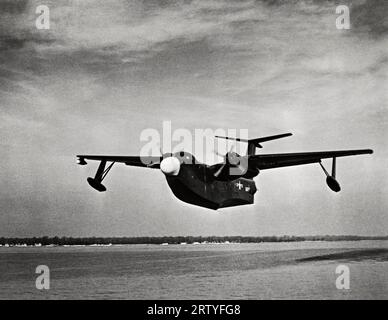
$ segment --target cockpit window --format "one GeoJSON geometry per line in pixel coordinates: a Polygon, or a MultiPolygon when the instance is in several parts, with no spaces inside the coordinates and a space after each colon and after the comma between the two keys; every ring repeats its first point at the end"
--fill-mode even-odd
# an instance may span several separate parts
{"type": "Polygon", "coordinates": [[[175,152],[175,157],[177,157],[180,161],[181,163],[188,164],[195,164],[195,157],[191,154],[187,152],[181,151],[176,153],[175,152]]]}

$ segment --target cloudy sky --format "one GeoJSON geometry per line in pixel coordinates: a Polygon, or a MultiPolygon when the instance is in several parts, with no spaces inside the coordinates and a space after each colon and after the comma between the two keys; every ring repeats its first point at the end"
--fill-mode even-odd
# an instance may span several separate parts
{"type": "Polygon", "coordinates": [[[1,176],[0,199],[0,236],[27,236],[58,235],[71,236],[210,235],[352,234],[373,235],[388,234],[388,177],[386,168],[388,129],[388,2],[384,0],[326,1],[311,0],[205,1],[132,1],[117,0],[31,1],[0,0],[0,164],[1,176]],[[293,137],[266,143],[262,153],[368,148],[374,149],[374,155],[339,159],[337,167],[342,192],[336,195],[327,188],[324,175],[318,165],[263,171],[256,180],[258,190],[254,205],[227,209],[216,212],[182,203],[173,196],[161,171],[116,165],[106,179],[107,193],[101,194],[88,187],[85,177],[95,175],[96,162],[84,167],[76,166],[75,155],[83,153],[137,155],[144,144],[139,138],[142,130],[149,128],[161,129],[163,120],[171,121],[174,129],[248,129],[251,137],[293,132],[293,137]],[[351,30],[336,30],[336,7],[339,3],[350,6],[351,30]],[[35,9],[40,3],[50,7],[50,30],[37,30],[35,9]]]}

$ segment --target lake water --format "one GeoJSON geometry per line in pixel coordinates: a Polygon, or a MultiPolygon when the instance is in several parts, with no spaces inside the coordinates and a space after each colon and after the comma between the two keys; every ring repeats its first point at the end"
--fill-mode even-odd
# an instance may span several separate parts
{"type": "Polygon", "coordinates": [[[102,247],[44,247],[10,248],[0,247],[0,299],[251,299],[388,299],[388,241],[356,241],[354,242],[307,242],[285,243],[181,245],[158,246],[154,245],[137,245],[102,247]],[[35,270],[38,265],[47,265],[50,270],[50,290],[38,290],[35,286],[36,277],[35,270]],[[335,272],[340,263],[350,268],[350,290],[337,290],[335,283],[338,276],[335,272]]]}

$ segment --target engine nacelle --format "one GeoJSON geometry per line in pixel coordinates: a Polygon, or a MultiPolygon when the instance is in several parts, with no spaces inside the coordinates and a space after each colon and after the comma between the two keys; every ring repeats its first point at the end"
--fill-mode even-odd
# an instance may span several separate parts
{"type": "Polygon", "coordinates": [[[243,157],[238,154],[234,152],[229,151],[224,157],[224,163],[214,174],[215,177],[221,179],[237,178],[237,177],[245,175],[248,169],[248,159],[247,157],[243,157]]]}
{"type": "Polygon", "coordinates": [[[176,176],[179,174],[180,168],[180,160],[176,157],[172,156],[163,159],[160,164],[160,168],[163,173],[168,176],[176,176]]]}
{"type": "Polygon", "coordinates": [[[337,180],[333,177],[331,176],[327,176],[326,181],[327,184],[330,189],[335,192],[339,192],[341,189],[340,185],[337,180]]]}

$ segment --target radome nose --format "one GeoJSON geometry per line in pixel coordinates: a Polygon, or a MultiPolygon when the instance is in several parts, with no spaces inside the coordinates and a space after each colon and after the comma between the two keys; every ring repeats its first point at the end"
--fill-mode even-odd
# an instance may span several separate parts
{"type": "Polygon", "coordinates": [[[168,157],[164,159],[163,159],[161,163],[160,164],[160,168],[162,172],[166,175],[172,176],[176,176],[179,174],[180,166],[180,160],[175,157],[168,157]]]}

